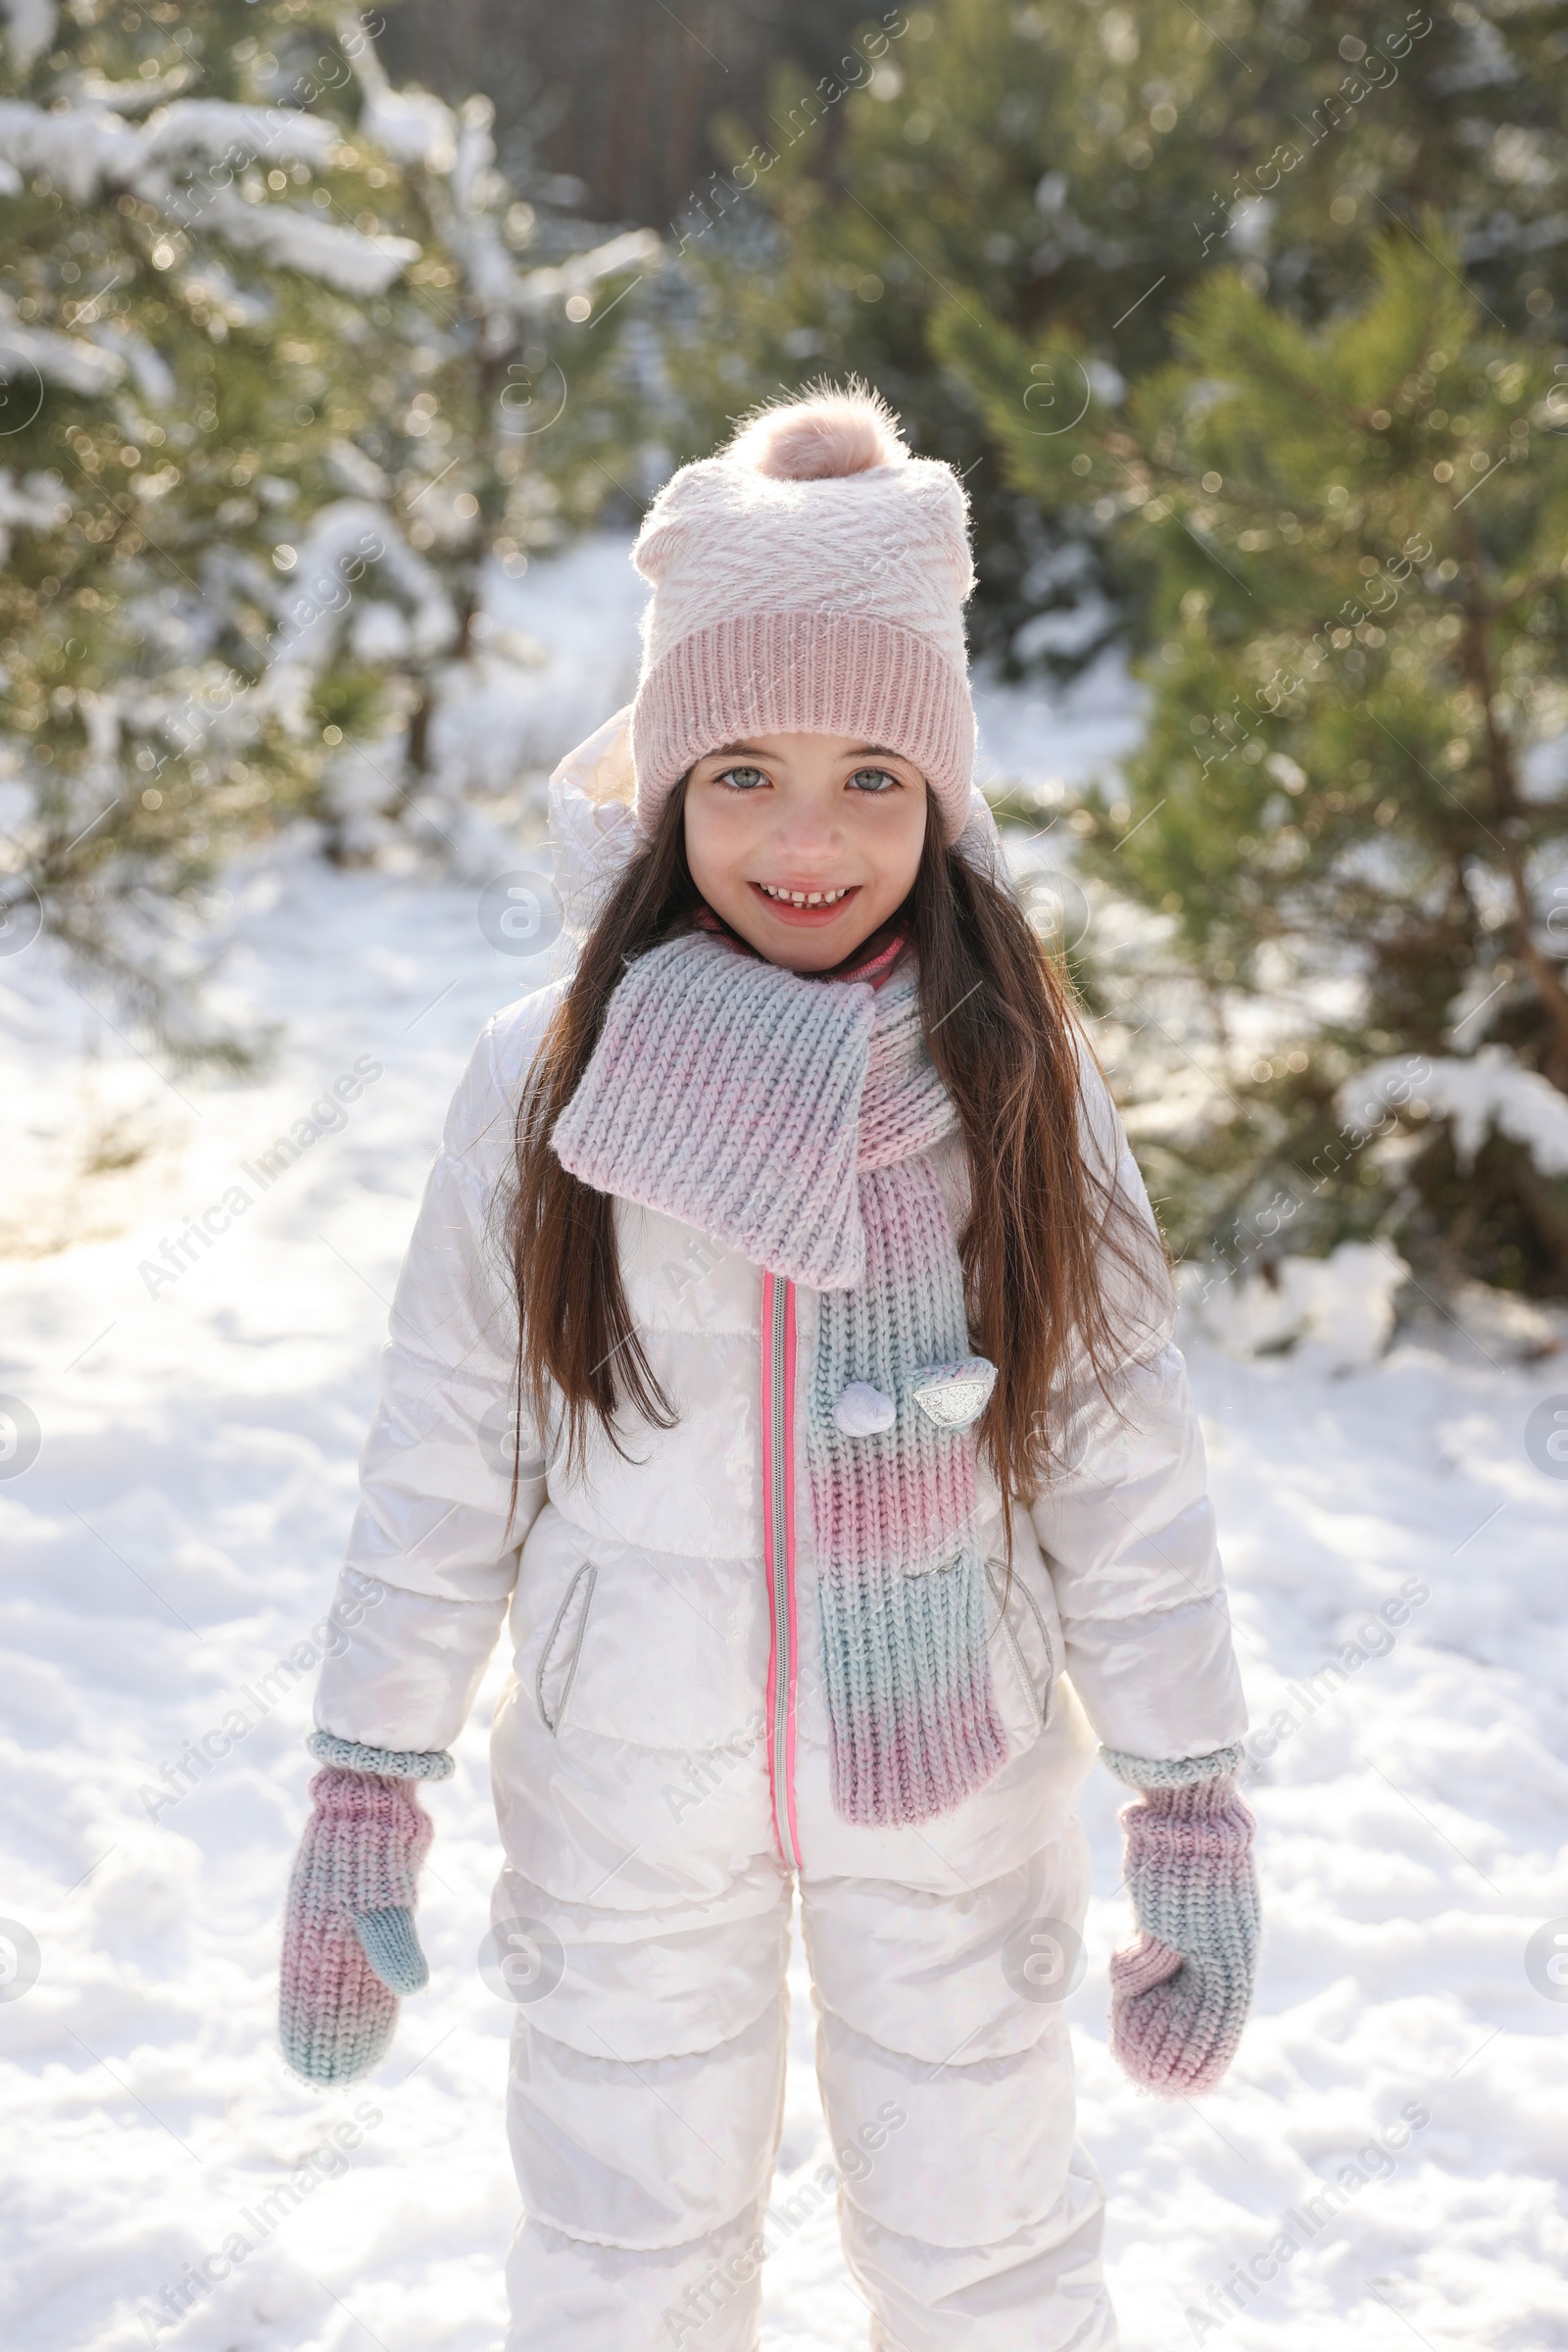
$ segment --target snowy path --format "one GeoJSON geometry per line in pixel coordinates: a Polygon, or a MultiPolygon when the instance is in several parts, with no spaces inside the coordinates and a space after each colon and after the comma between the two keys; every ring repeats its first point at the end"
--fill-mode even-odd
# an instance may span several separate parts
{"type": "MultiPolygon", "coordinates": [[[[379,2075],[350,2094],[317,2097],[284,2075],[271,2035],[278,1899],[303,1812],[310,1675],[282,1666],[322,1614],[346,1525],[388,1294],[446,1097],[473,1033],[518,973],[479,940],[471,892],[301,869],[244,922],[234,984],[290,1025],[281,1062],[265,1086],[182,1085],[189,1107],[119,1049],[94,1082],[103,1100],[131,1087],[164,1130],[148,1162],[59,1188],[71,1248],[6,1266],[2,1387],[32,1405],[44,1434],[37,1463],[0,1490],[5,1555],[7,1913],[38,1939],[39,1981],[0,2009],[10,2164],[6,2342],[13,2352],[112,2352],[155,2338],[192,2352],[490,2352],[501,2331],[500,2262],[514,2205],[500,2118],[508,2016],[475,1968],[495,1856],[480,1707],[455,1783],[433,1794],[439,1834],[422,1915],[435,1974],[379,2075]],[[381,1072],[326,1135],[182,1275],[149,1298],[137,1266],[364,1055],[381,1072]],[[235,1705],[242,1687],[276,1702],[193,1791],[150,1817],[141,1791],[235,1705]],[[142,2316],[238,2230],[254,2250],[174,2328],[142,2316]]],[[[1567,2011],[1531,1987],[1524,1947],[1542,1922],[1567,1913],[1561,1587],[1568,1493],[1527,1458],[1522,1429],[1535,1404],[1568,1389],[1564,1358],[1531,1368],[1435,1326],[1371,1372],[1342,1378],[1197,1355],[1255,1722],[1264,1723],[1295,1680],[1301,1719],[1257,1777],[1269,1939],[1259,2010],[1232,2085],[1200,2106],[1162,2107],[1129,2089],[1104,2052],[1104,1955],[1124,1932],[1110,1784],[1091,1788],[1097,1887],[1088,1980],[1073,1999],[1088,2143],[1114,2183],[1113,2276],[1130,2347],[1395,2345],[1539,2347],[1568,2343],[1560,2209],[1567,2011]],[[1294,2224],[1303,2245],[1279,2281],[1235,2310],[1221,2284],[1294,2224]],[[1427,1590],[1389,1644],[1368,1615],[1414,1577],[1427,1590]],[[1369,1655],[1350,1677],[1305,1683],[1348,1641],[1369,1655]],[[1305,2200],[1342,2181],[1313,2235],[1305,2200]]],[[[859,2346],[865,2322],[839,2264],[801,1985],[768,2310],[768,2346],[859,2346]]],[[[85,1011],[36,973],[6,999],[8,1088],[68,1064],[85,1011]]],[[[52,1102],[82,1132],[78,1079],[65,1075],[52,1102]]]]}

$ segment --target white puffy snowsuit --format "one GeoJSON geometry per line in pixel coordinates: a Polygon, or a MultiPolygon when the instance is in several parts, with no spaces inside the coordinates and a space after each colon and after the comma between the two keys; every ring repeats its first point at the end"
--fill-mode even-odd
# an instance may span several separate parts
{"type": "MultiPolygon", "coordinates": [[[[461,1731],[505,1619],[514,1661],[493,1726],[494,1784],[506,1859],[494,1910],[517,2002],[510,2134],[525,2210],[510,2261],[514,2352],[751,2351],[758,2339],[763,2216],[781,2122],[791,1888],[798,1887],[818,2013],[818,2072],[836,2158],[846,2254],[878,2342],[923,2352],[1096,2352],[1116,2340],[1099,2271],[1102,2189],[1075,2141],[1070,2049],[1054,1971],[1087,1906],[1086,1846],[1073,1810],[1099,1740],[1139,1756],[1206,1755],[1245,1730],[1196,1415],[1180,1354],[1167,1343],[1125,1370],[1116,1412],[1085,1405],[1068,1449],[1075,1465],[1015,1520],[1013,1570],[1004,1611],[1001,1508],[982,1467],[982,1522],[996,1581],[991,1664],[1010,1760],[959,1809],[917,1827],[855,1827],[832,1810],[803,1424],[818,1300],[673,1219],[618,1200],[615,1212],[628,1307],[679,1420],[668,1431],[629,1423],[624,1457],[596,1430],[581,1477],[559,1459],[528,1464],[510,1528],[514,1304],[495,1230],[520,1091],[559,992],[552,987],[494,1017],[454,1101],[401,1278],[340,1598],[376,1601],[321,1676],[318,1726],[369,1747],[437,1751],[461,1731]]],[[[1144,1192],[1102,1078],[1087,1070],[1091,1136],[1147,1216],[1144,1192]]],[[[962,1146],[951,1137],[932,1153],[958,1231],[965,1186],[962,1146]]]]}

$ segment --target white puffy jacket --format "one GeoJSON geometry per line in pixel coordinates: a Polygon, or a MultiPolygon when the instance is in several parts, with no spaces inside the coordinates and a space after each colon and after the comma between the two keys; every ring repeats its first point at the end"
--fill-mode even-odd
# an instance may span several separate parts
{"type": "MultiPolygon", "coordinates": [[[[514,1306],[496,1229],[519,1097],[560,990],[549,987],[492,1019],[458,1089],[400,1280],[339,1601],[353,1635],[321,1670],[318,1727],[366,1746],[429,1751],[453,1742],[507,1617],[514,1664],[493,1726],[494,1784],[507,1858],[495,1904],[504,1943],[527,1953],[513,2059],[510,2131],[526,2212],[509,2262],[515,2352],[631,2352],[670,2343],[756,2352],[765,2231],[837,2187],[847,2259],[885,2342],[915,2352],[1110,2352],[1116,2334],[1099,2271],[1103,2192],[1075,2141],[1070,2048],[1056,1983],[1032,1974],[1042,1950],[1069,1951],[1087,1904],[1087,1862],[1073,1811],[1094,1742],[1157,1759],[1211,1752],[1245,1731],[1196,1410],[1167,1329],[1123,1371],[1112,1407],[1090,1393],[1066,1449],[1074,1465],[1016,1517],[1005,1607],[1000,1500],[981,1464],[982,1527],[995,1571],[991,1666],[1010,1757],[958,1810],[917,1827],[856,1827],[832,1811],[804,1426],[818,1301],[689,1226],[621,1200],[614,1206],[625,1293],[655,1374],[680,1410],[672,1429],[627,1426],[621,1453],[593,1426],[581,1475],[560,1457],[529,1461],[510,1523],[514,1306]],[[778,2209],[767,2205],[783,2097],[788,1920],[798,1888],[818,2011],[818,2071],[838,2167],[778,2209]]],[[[1088,1140],[1146,1218],[1149,1204],[1102,1079],[1085,1068],[1088,1140]]],[[[966,1206],[962,1144],[949,1137],[933,1155],[957,1231],[966,1206]]]]}
{"type": "MultiPolygon", "coordinates": [[[[583,1899],[630,1843],[614,1899],[637,1905],[699,1892],[687,1817],[700,1803],[721,1853],[776,1847],[790,1865],[941,1887],[1007,1864],[1070,1815],[1091,1754],[1087,1724],[1104,1744],[1147,1757],[1177,1757],[1220,1748],[1246,1730],[1197,1419],[1181,1356],[1171,1344],[1127,1370],[1115,1405],[1084,1405],[1070,1471],[1015,1518],[1012,1589],[992,1634],[993,1674],[1012,1758],[994,1781],[940,1824],[946,1866],[921,1829],[851,1826],[831,1809],[803,1424],[817,1298],[760,1271],[705,1234],[622,1200],[615,1211],[626,1296],[656,1375],[681,1410],[673,1429],[631,1428],[623,1455],[594,1427],[584,1475],[536,1459],[509,1527],[514,1307],[496,1235],[496,1196],[509,1171],[517,1098],[561,984],[499,1012],[484,1031],[454,1102],[400,1280],[340,1596],[361,1620],[347,1647],[323,1667],[316,1720],[341,1738],[395,1749],[437,1750],[459,1734],[508,1610],[514,1670],[496,1719],[494,1758],[503,1829],[515,1866],[567,1900],[583,1899]],[[613,1811],[596,1817],[571,1760],[590,1751],[613,1811]]],[[[1147,1198],[1102,1080],[1090,1066],[1092,1123],[1145,1215],[1147,1198]]],[[[1004,1548],[999,1499],[981,1465],[982,1521],[1001,1597],[1004,1548]]],[[[961,1144],[951,1138],[936,1154],[956,1216],[962,1217],[961,1144]]]]}

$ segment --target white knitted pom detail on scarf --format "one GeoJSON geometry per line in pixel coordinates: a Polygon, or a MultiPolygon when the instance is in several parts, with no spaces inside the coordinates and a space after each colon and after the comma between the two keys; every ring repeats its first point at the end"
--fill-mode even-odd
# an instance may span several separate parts
{"type": "Polygon", "coordinates": [[[895,1401],[869,1383],[856,1381],[847,1385],[833,1404],[833,1420],[840,1432],[852,1438],[879,1434],[892,1429],[896,1425],[897,1413],[895,1401]]]}
{"type": "Polygon", "coordinates": [[[800,481],[847,477],[878,467],[906,464],[911,454],[900,435],[897,416],[880,396],[857,381],[842,389],[824,383],[800,400],[766,409],[744,423],[722,456],[774,479],[800,481]]]}

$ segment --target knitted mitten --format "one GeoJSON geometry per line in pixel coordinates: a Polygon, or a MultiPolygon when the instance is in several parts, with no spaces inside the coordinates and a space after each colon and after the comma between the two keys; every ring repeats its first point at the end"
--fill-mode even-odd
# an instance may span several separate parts
{"type": "Polygon", "coordinates": [[[1125,1808],[1126,1869],[1140,1934],[1138,1943],[1114,1955],[1110,1963],[1112,2053],[1128,2075],[1146,2088],[1172,2096],[1214,2088],[1236,2052],[1252,1995],[1259,1930],[1258,1899],[1251,1858],[1253,1818],[1238,1792],[1234,1776],[1243,1751],[1234,1745],[1203,1757],[1160,1762],[1102,1749],[1102,1758],[1116,1777],[1139,1790],[1139,1801],[1125,1808]]]}
{"type": "Polygon", "coordinates": [[[410,1784],[416,1779],[446,1778],[453,1768],[450,1756],[365,1748],[318,1733],[310,1744],[330,1762],[310,1784],[314,1804],[288,1890],[280,1982],[280,2034],[285,2060],[305,2080],[322,2084],[346,2082],[368,2073],[378,2063],[392,2040],[401,1995],[423,1989],[429,1974],[413,1923],[417,1871],[433,1830],[410,1784]]]}

